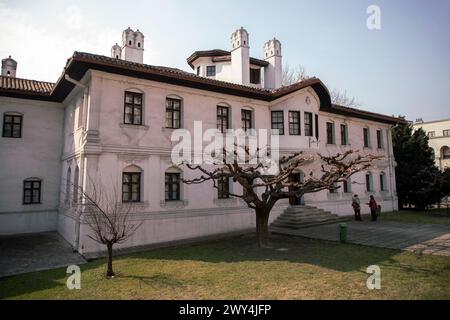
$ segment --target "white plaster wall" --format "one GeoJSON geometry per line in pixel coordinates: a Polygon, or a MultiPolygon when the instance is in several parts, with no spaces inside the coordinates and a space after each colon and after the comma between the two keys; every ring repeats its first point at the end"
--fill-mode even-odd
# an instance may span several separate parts
{"type": "Polygon", "coordinates": [[[435,162],[438,167],[442,170],[450,167],[450,159],[441,159],[441,148],[445,146],[450,147],[450,136],[444,136],[443,133],[444,130],[450,130],[450,120],[443,120],[441,121],[435,121],[423,123],[418,123],[414,125],[414,129],[422,128],[426,133],[433,131],[435,132],[435,136],[429,138],[429,146],[433,148],[435,155],[435,162]]]}
{"type": "MultiPolygon", "coordinates": [[[[254,111],[255,128],[271,128],[270,110],[285,110],[285,135],[281,137],[280,145],[282,153],[303,150],[310,152],[334,153],[345,151],[350,147],[340,147],[339,123],[344,122],[349,125],[349,138],[352,146],[366,152],[378,154],[389,154],[388,135],[384,139],[385,150],[376,150],[376,128],[389,131],[389,126],[361,120],[320,112],[318,98],[312,90],[305,89],[272,103],[181,87],[145,80],[131,78],[94,71],[85,80],[89,86],[89,96],[87,100],[85,120],[81,127],[74,125],[77,114],[77,101],[82,92],[73,95],[65,102],[66,108],[65,146],[63,158],[62,181],[68,165],[76,162],[80,167],[80,184],[88,188],[87,177],[92,177],[110,193],[114,187],[120,194],[122,172],[129,166],[136,166],[142,171],[141,202],[135,207],[136,219],[144,222],[141,228],[124,246],[133,246],[165,242],[245,229],[254,226],[254,215],[237,199],[217,200],[217,191],[208,183],[197,185],[182,185],[182,201],[168,203],[164,202],[164,173],[173,166],[170,160],[170,152],[175,143],[169,142],[172,130],[165,128],[165,100],[167,96],[176,96],[182,99],[183,127],[193,132],[194,120],[203,120],[203,130],[216,127],[216,108],[218,104],[227,104],[231,109],[231,127],[237,129],[241,127],[241,108],[249,108],[254,111]],[[143,92],[143,126],[123,125],[123,102],[126,89],[143,92]],[[304,111],[319,114],[320,140],[310,144],[310,138],[304,136],[304,111]],[[301,110],[301,136],[288,136],[288,110],[301,110]],[[337,146],[326,146],[326,120],[334,120],[337,146]],[[362,150],[362,129],[365,125],[371,128],[372,149],[362,150]],[[98,132],[98,140],[86,141],[89,132],[98,132]],[[310,104],[306,103],[306,97],[310,98],[310,104]]],[[[363,203],[373,193],[385,211],[395,208],[395,189],[389,185],[388,191],[379,191],[378,173],[384,171],[388,177],[394,164],[390,158],[372,170],[374,191],[369,193],[365,191],[365,172],[354,176],[351,193],[358,193],[363,203]]],[[[89,253],[101,248],[88,239],[89,227],[83,224],[78,229],[73,209],[62,208],[58,219],[61,233],[82,252],[89,253]],[[79,229],[80,243],[76,243],[79,229]]],[[[344,216],[352,213],[350,200],[351,194],[343,194],[341,190],[334,194],[325,191],[305,196],[305,202],[344,216]]],[[[197,172],[185,170],[181,173],[186,178],[199,176],[197,172]]],[[[271,219],[275,218],[283,209],[277,209],[272,214],[271,219]]],[[[240,186],[233,185],[233,191],[240,193],[240,186]]],[[[318,169],[312,165],[308,170],[318,169]]],[[[368,209],[363,204],[363,212],[368,209]]]]}
{"type": "Polygon", "coordinates": [[[63,112],[62,105],[57,103],[0,97],[0,115],[2,119],[0,126],[3,126],[3,113],[8,112],[17,112],[23,114],[22,138],[8,138],[0,137],[0,234],[26,233],[56,230],[56,212],[58,204],[60,176],[60,159],[62,147],[62,134],[63,112]],[[41,204],[23,205],[23,180],[31,177],[42,179],[41,204]]]}

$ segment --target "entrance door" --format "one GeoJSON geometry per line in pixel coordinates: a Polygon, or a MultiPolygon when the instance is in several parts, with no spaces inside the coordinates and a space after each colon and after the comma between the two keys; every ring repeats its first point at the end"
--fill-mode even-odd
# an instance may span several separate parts
{"type": "MultiPolygon", "coordinates": [[[[301,197],[291,197],[289,200],[290,205],[294,206],[297,205],[304,205],[304,198],[303,196],[301,197]]],[[[304,177],[303,173],[299,172],[300,173],[295,173],[290,176],[289,180],[293,182],[302,182],[304,181],[304,177]]],[[[293,187],[289,187],[289,190],[292,191],[299,188],[293,187]]]]}

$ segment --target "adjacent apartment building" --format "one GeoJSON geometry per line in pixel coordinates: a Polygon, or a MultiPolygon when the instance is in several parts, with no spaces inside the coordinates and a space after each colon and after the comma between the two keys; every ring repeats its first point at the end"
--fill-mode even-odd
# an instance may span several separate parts
{"type": "MultiPolygon", "coordinates": [[[[261,59],[250,57],[250,41],[248,32],[243,27],[232,33],[230,51],[220,49],[193,52],[186,60],[194,72],[188,72],[173,68],[143,64],[144,34],[129,28],[123,32],[121,45],[113,45],[110,56],[76,52],[69,58],[61,76],[55,83],[16,78],[17,62],[10,57],[3,60],[0,87],[1,138],[0,143],[0,234],[16,234],[57,230],[79,253],[91,253],[102,249],[88,237],[91,231],[83,222],[77,185],[88,189],[89,178],[99,180],[121,194],[122,202],[135,202],[134,219],[144,222],[137,233],[121,246],[133,246],[174,241],[254,227],[254,214],[243,202],[213,188],[211,184],[185,185],[180,181],[199,174],[173,164],[170,157],[173,144],[170,138],[173,131],[179,128],[193,130],[193,121],[202,120],[204,130],[216,127],[223,132],[228,129],[278,129],[280,133],[280,153],[301,152],[331,154],[352,150],[384,156],[372,169],[357,174],[335,191],[323,191],[305,196],[304,203],[342,215],[352,214],[350,202],[352,194],[357,193],[364,204],[372,193],[385,210],[397,210],[391,129],[403,119],[332,104],[328,89],[319,78],[311,78],[288,86],[282,87],[282,50],[280,40],[270,39],[261,49],[261,59]]],[[[290,203],[280,202],[270,217],[274,220],[290,203]]],[[[227,189],[239,193],[241,188],[231,181],[224,181],[227,189]]]]}
{"type": "Polygon", "coordinates": [[[450,119],[431,121],[424,122],[422,119],[417,119],[413,126],[414,129],[422,128],[428,136],[429,140],[429,146],[433,148],[435,155],[435,162],[437,167],[442,171],[450,167],[450,119]]]}

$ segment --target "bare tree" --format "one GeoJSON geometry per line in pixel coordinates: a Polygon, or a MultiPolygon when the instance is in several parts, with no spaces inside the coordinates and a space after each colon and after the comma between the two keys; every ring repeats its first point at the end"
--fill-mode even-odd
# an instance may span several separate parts
{"type": "Polygon", "coordinates": [[[83,220],[92,230],[93,234],[87,236],[96,242],[107,246],[107,266],[106,277],[114,277],[113,264],[113,246],[124,242],[133,235],[143,222],[134,222],[132,218],[135,207],[133,203],[123,203],[119,194],[113,183],[107,187],[93,182],[89,178],[89,191],[85,190],[81,187],[78,187],[79,193],[79,205],[83,220]]]}
{"type": "Polygon", "coordinates": [[[347,92],[345,91],[342,92],[336,89],[333,89],[330,93],[332,103],[338,105],[351,108],[356,108],[362,105],[361,104],[361,103],[356,100],[355,97],[351,97],[347,96],[347,92]]]}
{"type": "Polygon", "coordinates": [[[292,67],[288,64],[285,64],[282,71],[282,84],[283,86],[287,86],[307,79],[310,77],[306,74],[306,70],[305,67],[301,65],[297,65],[296,67],[292,67]]]}
{"type": "MultiPolygon", "coordinates": [[[[292,67],[287,63],[283,68],[282,81],[282,85],[286,86],[311,78],[306,72],[306,68],[302,65],[297,65],[296,67],[292,67]]],[[[334,88],[330,93],[332,103],[338,105],[351,108],[356,108],[362,105],[357,101],[355,97],[347,96],[347,91],[340,91],[334,88]]]]}
{"type": "MultiPolygon", "coordinates": [[[[336,189],[335,183],[346,180],[355,173],[366,169],[371,166],[373,161],[382,157],[370,155],[363,156],[356,152],[348,151],[342,154],[339,153],[333,156],[313,155],[306,155],[301,152],[282,157],[278,164],[278,174],[274,175],[265,174],[269,166],[263,160],[252,166],[248,160],[245,165],[239,164],[236,152],[233,157],[234,159],[230,164],[229,157],[220,156],[220,163],[209,169],[201,165],[185,164],[189,169],[199,171],[202,176],[191,179],[182,179],[185,184],[200,184],[211,180],[215,188],[219,189],[219,179],[230,178],[241,185],[243,189],[243,194],[229,193],[230,196],[242,199],[248,207],[254,210],[256,218],[256,230],[259,247],[267,246],[269,234],[268,227],[269,216],[272,209],[279,200],[302,196],[308,193],[313,193],[328,189],[336,189]],[[311,170],[307,178],[302,181],[296,181],[292,179],[293,173],[303,168],[312,161],[321,161],[321,170],[315,173],[311,170]]],[[[261,158],[261,150],[257,148],[256,157],[261,158]]],[[[249,149],[245,148],[246,155],[250,158],[249,149]]],[[[227,152],[224,148],[223,155],[227,152]]]]}

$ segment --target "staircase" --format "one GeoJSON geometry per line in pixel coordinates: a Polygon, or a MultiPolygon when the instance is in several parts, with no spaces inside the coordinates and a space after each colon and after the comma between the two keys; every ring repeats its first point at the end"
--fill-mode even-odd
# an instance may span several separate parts
{"type": "Polygon", "coordinates": [[[272,232],[276,232],[280,229],[299,229],[319,225],[335,223],[347,221],[352,219],[349,217],[341,217],[319,208],[310,206],[290,206],[271,224],[270,229],[272,232]]]}

